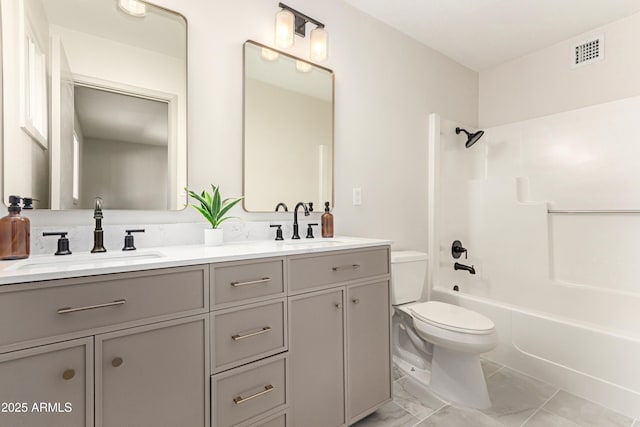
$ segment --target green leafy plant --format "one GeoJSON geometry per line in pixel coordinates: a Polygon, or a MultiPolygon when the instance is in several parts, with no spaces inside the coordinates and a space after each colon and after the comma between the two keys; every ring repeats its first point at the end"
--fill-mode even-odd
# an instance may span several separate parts
{"type": "Polygon", "coordinates": [[[229,210],[242,200],[242,197],[238,198],[231,198],[222,200],[218,186],[211,184],[212,192],[211,194],[204,190],[199,194],[187,188],[185,188],[189,196],[198,201],[199,204],[192,203],[191,206],[193,207],[204,216],[214,229],[219,227],[220,224],[225,221],[234,217],[225,216],[229,210]]]}

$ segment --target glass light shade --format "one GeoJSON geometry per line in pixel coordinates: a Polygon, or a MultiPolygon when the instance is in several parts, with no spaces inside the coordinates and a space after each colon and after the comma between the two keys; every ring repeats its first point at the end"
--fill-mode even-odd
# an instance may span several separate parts
{"type": "Polygon", "coordinates": [[[288,48],[293,46],[294,42],[294,27],[295,17],[293,13],[287,10],[282,10],[276,14],[275,35],[275,45],[279,48],[288,48]]]}
{"type": "Polygon", "coordinates": [[[261,57],[265,60],[270,61],[274,61],[279,58],[279,53],[271,49],[264,47],[261,50],[261,57]]]}
{"type": "Polygon", "coordinates": [[[328,33],[322,28],[318,27],[311,31],[310,36],[310,58],[314,61],[318,62],[325,61],[328,56],[328,33]]]}
{"type": "Polygon", "coordinates": [[[146,5],[138,0],[119,0],[118,4],[121,10],[132,16],[139,17],[144,17],[146,14],[146,5]]]}
{"type": "Polygon", "coordinates": [[[310,72],[312,68],[312,65],[309,63],[304,61],[298,60],[296,60],[296,70],[303,73],[310,72]]]}

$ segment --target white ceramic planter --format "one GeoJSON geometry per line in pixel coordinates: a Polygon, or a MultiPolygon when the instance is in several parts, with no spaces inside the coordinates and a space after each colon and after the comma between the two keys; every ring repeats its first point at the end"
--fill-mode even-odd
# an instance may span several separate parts
{"type": "Polygon", "coordinates": [[[223,244],[223,229],[218,229],[208,228],[204,230],[204,246],[217,246],[223,244]]]}

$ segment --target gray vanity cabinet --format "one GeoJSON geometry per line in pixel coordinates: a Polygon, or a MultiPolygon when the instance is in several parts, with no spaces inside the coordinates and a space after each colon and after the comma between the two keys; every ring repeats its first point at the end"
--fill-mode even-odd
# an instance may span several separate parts
{"type": "Polygon", "coordinates": [[[129,426],[144,427],[205,426],[207,418],[208,376],[208,315],[201,315],[165,322],[95,336],[96,356],[95,383],[96,389],[96,427],[116,427],[129,426]]]}
{"type": "Polygon", "coordinates": [[[379,406],[392,398],[391,393],[392,386],[390,368],[390,323],[389,280],[385,280],[361,285],[355,285],[347,287],[347,326],[348,348],[347,358],[349,417],[351,423],[369,414],[379,406]]]}
{"type": "Polygon", "coordinates": [[[211,427],[232,427],[293,426],[286,417],[289,406],[289,361],[288,356],[286,279],[284,270],[285,257],[245,260],[212,264],[210,277],[211,373],[211,427]]]}
{"type": "Polygon", "coordinates": [[[0,427],[80,426],[95,427],[173,427],[181,425],[207,427],[209,423],[209,359],[208,264],[137,272],[113,274],[0,286],[0,331],[0,402],[27,402],[29,411],[25,413],[3,413],[0,406],[0,427]],[[31,408],[35,402],[48,404],[47,413],[37,413],[31,408]],[[71,403],[72,411],[65,414],[66,404],[71,403]]]}
{"type": "Polygon", "coordinates": [[[333,427],[353,424],[391,400],[390,313],[390,286],[389,247],[380,247],[361,250],[336,251],[318,255],[302,255],[289,257],[289,289],[292,294],[289,298],[289,325],[292,399],[291,406],[291,425],[309,427],[333,427]]]}
{"type": "Polygon", "coordinates": [[[93,427],[93,339],[85,338],[2,354],[0,356],[0,426],[57,427],[93,427]]]}
{"type": "Polygon", "coordinates": [[[344,289],[314,292],[289,298],[289,307],[291,378],[291,425],[310,427],[329,427],[345,425],[344,366],[344,289]]]}

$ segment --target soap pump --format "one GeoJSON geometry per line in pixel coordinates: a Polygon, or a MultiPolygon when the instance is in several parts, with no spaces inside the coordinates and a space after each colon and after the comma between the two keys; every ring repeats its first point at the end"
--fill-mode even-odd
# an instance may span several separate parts
{"type": "Polygon", "coordinates": [[[322,230],[321,230],[323,238],[333,238],[333,215],[330,211],[329,203],[328,200],[325,204],[325,212],[321,216],[321,226],[322,230]]]}
{"type": "Polygon", "coordinates": [[[0,259],[9,260],[28,258],[30,254],[30,220],[20,215],[21,209],[20,205],[21,197],[12,195],[9,198],[8,215],[0,219],[0,259]]]}

